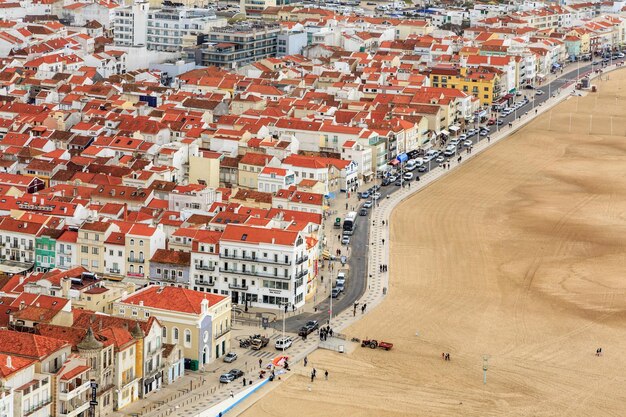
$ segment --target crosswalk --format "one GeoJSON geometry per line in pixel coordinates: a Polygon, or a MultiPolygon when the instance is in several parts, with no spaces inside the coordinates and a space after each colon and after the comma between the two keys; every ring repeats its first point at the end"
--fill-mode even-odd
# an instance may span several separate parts
{"type": "MultiPolygon", "coordinates": [[[[248,349],[245,355],[258,358],[273,358],[280,354],[280,351],[275,350],[274,345],[275,340],[283,335],[280,333],[275,333],[269,336],[270,341],[267,347],[261,350],[256,350],[248,349]]],[[[297,348],[302,342],[301,338],[292,336],[292,345],[286,352],[299,349],[297,348]]]]}

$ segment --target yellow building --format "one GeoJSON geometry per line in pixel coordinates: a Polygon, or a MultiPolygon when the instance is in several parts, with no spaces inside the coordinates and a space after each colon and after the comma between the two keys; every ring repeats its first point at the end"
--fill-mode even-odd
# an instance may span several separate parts
{"type": "Polygon", "coordinates": [[[277,167],[280,165],[280,161],[272,155],[247,152],[239,162],[238,167],[238,185],[243,188],[248,188],[254,190],[258,190],[258,176],[265,166],[271,166],[277,167]]]}
{"type": "Polygon", "coordinates": [[[434,28],[430,22],[423,20],[405,20],[396,26],[396,38],[400,40],[404,40],[411,36],[424,36],[429,34],[433,32],[434,28]]]}
{"type": "Polygon", "coordinates": [[[92,272],[104,274],[105,262],[105,252],[104,243],[112,232],[119,232],[119,227],[113,223],[107,222],[92,222],[90,223],[84,223],[79,230],[77,239],[78,255],[78,261],[83,267],[92,272]]]}
{"type": "Polygon", "coordinates": [[[501,95],[501,89],[499,76],[495,71],[478,68],[458,68],[446,66],[447,67],[432,67],[430,73],[430,79],[432,87],[454,88],[472,95],[480,100],[481,105],[491,105],[493,101],[499,99],[501,95]]]}
{"type": "Polygon", "coordinates": [[[192,155],[189,158],[189,184],[202,184],[206,185],[210,188],[219,188],[220,161],[222,160],[223,156],[221,153],[209,151],[199,151],[196,157],[192,155]]]}
{"type": "Polygon", "coordinates": [[[228,353],[231,347],[231,301],[229,297],[170,286],[148,286],[115,303],[114,314],[121,317],[146,317],[151,316],[156,317],[163,326],[163,342],[179,345],[183,348],[185,358],[192,361],[191,368],[196,369],[228,353]]]}

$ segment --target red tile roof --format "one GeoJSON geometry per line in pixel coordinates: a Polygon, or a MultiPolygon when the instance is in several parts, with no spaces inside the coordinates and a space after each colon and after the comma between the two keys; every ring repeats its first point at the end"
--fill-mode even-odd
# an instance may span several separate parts
{"type": "Polygon", "coordinates": [[[202,309],[201,305],[203,300],[207,300],[210,307],[227,299],[227,297],[215,294],[211,294],[182,288],[167,286],[168,287],[150,286],[132,294],[121,302],[121,303],[139,305],[142,301],[144,307],[149,307],[164,310],[175,311],[188,314],[202,314],[202,309]]]}
{"type": "Polygon", "coordinates": [[[32,334],[0,329],[0,352],[2,353],[41,360],[63,348],[70,345],[66,342],[61,340],[32,334]]]}

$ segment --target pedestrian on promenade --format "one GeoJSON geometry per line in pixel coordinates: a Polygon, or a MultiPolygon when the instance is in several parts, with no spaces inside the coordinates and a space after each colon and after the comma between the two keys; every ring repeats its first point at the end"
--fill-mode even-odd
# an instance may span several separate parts
{"type": "Polygon", "coordinates": [[[259,359],[259,368],[262,368],[262,359],[259,359]]]}
{"type": "Polygon", "coordinates": [[[383,219],[382,224],[384,226],[385,226],[385,222],[383,219]]]}
{"type": "Polygon", "coordinates": [[[325,374],[325,380],[328,380],[328,376],[329,374],[327,370],[326,369],[324,376],[325,374]]]}
{"type": "Polygon", "coordinates": [[[308,363],[308,359],[305,355],[304,360],[304,366],[306,367],[308,363]]]}
{"type": "Polygon", "coordinates": [[[367,306],[366,302],[363,306],[363,310],[365,311],[367,307],[367,306]]]}
{"type": "Polygon", "coordinates": [[[246,380],[245,376],[242,380],[244,388],[246,385],[246,380]]]}
{"type": "Polygon", "coordinates": [[[487,136],[487,140],[489,144],[490,142],[490,136],[487,136]]]}
{"type": "Polygon", "coordinates": [[[383,237],[382,241],[382,245],[386,244],[385,243],[385,239],[383,237]]]}
{"type": "Polygon", "coordinates": [[[231,389],[230,393],[230,397],[233,398],[234,398],[234,393],[231,389]]]}
{"type": "Polygon", "coordinates": [[[442,352],[441,357],[442,355],[442,360],[445,360],[445,353],[442,352]]]}
{"type": "Polygon", "coordinates": [[[314,381],[315,376],[313,372],[311,374],[311,382],[315,382],[314,381]]]}
{"type": "Polygon", "coordinates": [[[535,114],[537,114],[538,110],[539,109],[535,109],[535,114]]]}
{"type": "Polygon", "coordinates": [[[346,210],[348,210],[348,203],[346,203],[346,207],[345,205],[346,210]]]}

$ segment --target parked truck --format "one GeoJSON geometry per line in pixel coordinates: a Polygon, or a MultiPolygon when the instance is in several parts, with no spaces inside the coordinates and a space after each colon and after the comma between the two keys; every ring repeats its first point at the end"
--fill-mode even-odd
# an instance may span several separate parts
{"type": "Polygon", "coordinates": [[[253,335],[251,338],[250,348],[253,350],[259,350],[267,346],[269,342],[269,338],[266,337],[261,335],[253,335]]]}

